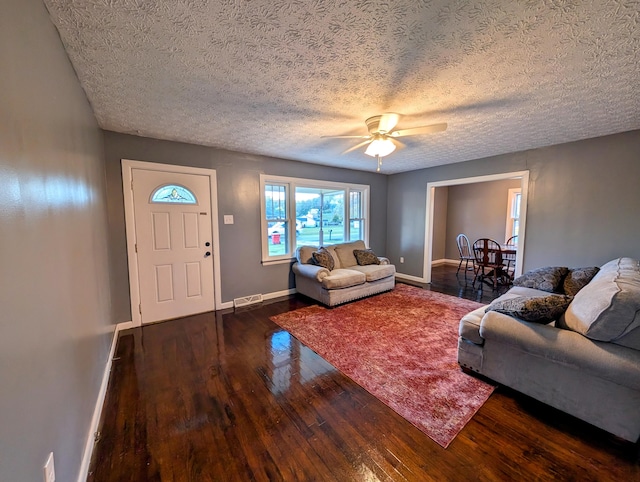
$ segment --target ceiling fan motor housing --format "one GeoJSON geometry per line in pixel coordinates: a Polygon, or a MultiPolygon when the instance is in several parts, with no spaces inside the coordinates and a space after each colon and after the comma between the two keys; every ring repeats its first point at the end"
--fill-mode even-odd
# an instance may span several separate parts
{"type": "Polygon", "coordinates": [[[367,126],[369,133],[373,135],[379,132],[379,128],[380,120],[382,116],[380,115],[376,115],[366,119],[365,123],[367,126]]]}

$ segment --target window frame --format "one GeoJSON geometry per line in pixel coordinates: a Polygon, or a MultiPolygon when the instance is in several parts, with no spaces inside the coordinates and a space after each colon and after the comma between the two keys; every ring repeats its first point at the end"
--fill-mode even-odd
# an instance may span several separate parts
{"type": "Polygon", "coordinates": [[[344,190],[345,194],[344,233],[345,240],[350,240],[350,193],[356,191],[361,193],[362,211],[363,218],[354,218],[364,220],[364,228],[362,234],[362,238],[366,245],[369,246],[369,224],[370,185],[298,178],[260,174],[260,197],[261,223],[260,227],[262,260],[263,265],[287,263],[294,259],[297,247],[295,199],[296,187],[319,189],[325,189],[344,190]],[[285,186],[287,226],[294,227],[286,232],[287,253],[275,256],[269,255],[269,240],[267,228],[270,221],[266,216],[266,204],[265,187],[272,184],[285,186]]]}

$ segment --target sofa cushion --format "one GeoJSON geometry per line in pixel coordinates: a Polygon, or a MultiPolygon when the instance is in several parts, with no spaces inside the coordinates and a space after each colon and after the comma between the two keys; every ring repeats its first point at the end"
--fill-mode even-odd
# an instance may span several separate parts
{"type": "Polygon", "coordinates": [[[317,246],[313,246],[305,245],[306,246],[301,246],[297,248],[296,253],[296,257],[298,262],[302,264],[312,264],[312,254],[319,249],[317,246]]]}
{"type": "Polygon", "coordinates": [[[550,295],[542,297],[519,297],[497,300],[492,303],[486,308],[486,312],[495,311],[527,321],[546,324],[557,319],[564,313],[571,302],[571,298],[565,295],[550,295]]]}
{"type": "Polygon", "coordinates": [[[605,264],[591,281],[577,293],[564,316],[563,326],[580,333],[589,338],[602,341],[615,341],[640,326],[640,261],[629,258],[619,258],[605,264]]]}
{"type": "Polygon", "coordinates": [[[334,246],[335,251],[340,262],[340,268],[346,268],[358,265],[357,261],[353,252],[356,249],[366,249],[364,242],[365,241],[359,240],[353,242],[347,243],[338,244],[334,246]]]}
{"type": "Polygon", "coordinates": [[[583,287],[587,285],[598,272],[601,268],[597,267],[586,267],[584,268],[570,268],[568,273],[565,277],[563,283],[563,293],[569,296],[575,296],[583,287]]]}
{"type": "Polygon", "coordinates": [[[371,282],[391,276],[395,275],[395,265],[381,265],[354,266],[349,268],[351,270],[357,271],[365,274],[367,282],[371,282]]]}
{"type": "Polygon", "coordinates": [[[365,283],[366,279],[365,274],[358,271],[347,269],[334,269],[330,274],[322,279],[321,283],[324,289],[336,289],[345,288],[358,285],[365,283]]]}
{"type": "Polygon", "coordinates": [[[314,264],[321,266],[331,271],[334,269],[335,265],[334,259],[327,249],[321,247],[320,249],[312,253],[312,257],[314,264]]]}
{"type": "Polygon", "coordinates": [[[371,265],[379,265],[380,261],[376,254],[374,253],[372,249],[367,249],[361,250],[356,248],[353,252],[356,259],[358,265],[362,266],[371,265]]]}
{"type": "Polygon", "coordinates": [[[562,282],[568,271],[568,267],[546,267],[533,270],[526,273],[517,278],[513,281],[513,285],[536,289],[548,292],[560,292],[562,287],[562,282]]]}

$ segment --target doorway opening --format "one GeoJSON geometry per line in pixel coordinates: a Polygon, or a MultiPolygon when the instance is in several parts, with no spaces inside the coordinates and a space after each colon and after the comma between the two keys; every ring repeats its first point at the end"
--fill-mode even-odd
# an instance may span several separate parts
{"type": "Polygon", "coordinates": [[[436,189],[442,187],[447,187],[479,183],[512,179],[519,179],[520,183],[519,213],[518,222],[518,248],[516,256],[514,276],[518,276],[522,273],[525,245],[527,203],[529,178],[529,171],[518,171],[492,175],[463,178],[432,182],[427,184],[426,208],[426,222],[424,262],[423,270],[425,283],[430,283],[434,249],[434,234],[436,222],[436,189]]]}

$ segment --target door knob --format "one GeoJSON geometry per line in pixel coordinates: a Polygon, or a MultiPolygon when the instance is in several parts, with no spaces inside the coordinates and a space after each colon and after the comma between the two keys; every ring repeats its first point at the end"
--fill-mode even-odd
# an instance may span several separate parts
{"type": "Polygon", "coordinates": [[[211,243],[209,242],[207,242],[206,241],[205,246],[209,247],[211,243]]]}
{"type": "Polygon", "coordinates": [[[205,257],[207,257],[211,255],[211,253],[212,252],[208,251],[205,253],[205,257]]]}

